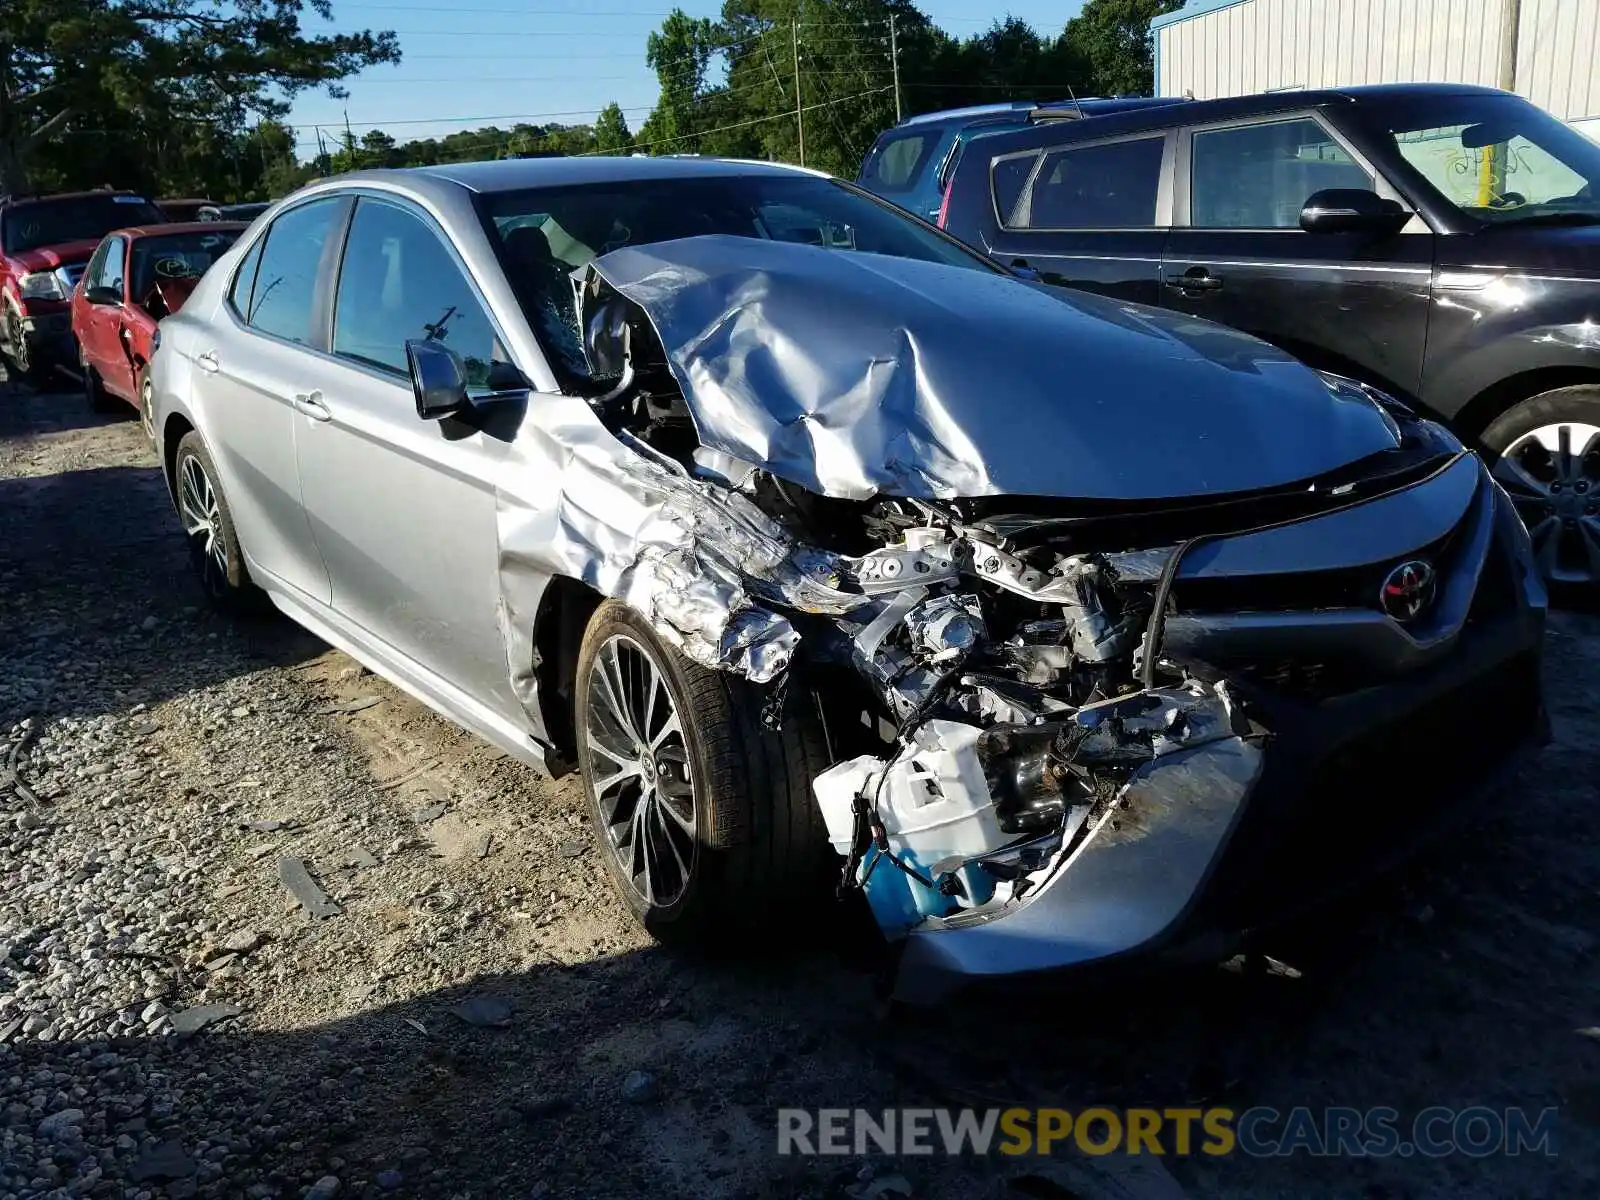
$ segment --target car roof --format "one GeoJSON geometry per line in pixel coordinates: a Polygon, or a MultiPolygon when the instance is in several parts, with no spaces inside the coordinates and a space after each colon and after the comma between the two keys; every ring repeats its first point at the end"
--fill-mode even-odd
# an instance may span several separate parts
{"type": "Polygon", "coordinates": [[[1007,114],[1012,112],[1025,113],[1038,106],[1038,101],[1010,101],[997,103],[969,106],[920,114],[905,118],[892,128],[897,129],[926,124],[938,123],[1007,114]]]}
{"type": "Polygon", "coordinates": [[[177,222],[154,225],[119,228],[106,236],[118,235],[132,239],[196,233],[206,233],[232,230],[241,232],[249,227],[248,223],[233,221],[212,221],[208,222],[177,222]]]}
{"type": "Polygon", "coordinates": [[[1367,101],[1393,102],[1435,96],[1458,95],[1512,95],[1498,89],[1473,85],[1442,83],[1410,83],[1365,85],[1325,89],[1266,92],[1208,100],[1185,100],[1175,103],[1136,106],[1094,117],[1092,123],[1045,121],[1026,129],[984,135],[984,145],[991,155],[1037,148],[1063,141],[1074,141],[1167,129],[1175,125],[1224,120],[1320,107],[1358,105],[1367,101]]]}
{"type": "Polygon", "coordinates": [[[386,182],[406,188],[424,180],[443,180],[480,194],[573,184],[631,182],[670,178],[696,178],[753,175],[780,176],[798,174],[826,177],[824,173],[785,164],[691,156],[676,157],[610,156],[598,155],[499,160],[356,172],[332,177],[324,182],[339,186],[360,185],[363,181],[386,182]]]}
{"type": "Polygon", "coordinates": [[[0,206],[17,206],[90,197],[134,196],[149,203],[144,193],[126,189],[101,189],[39,194],[6,195],[0,197],[0,206]]]}

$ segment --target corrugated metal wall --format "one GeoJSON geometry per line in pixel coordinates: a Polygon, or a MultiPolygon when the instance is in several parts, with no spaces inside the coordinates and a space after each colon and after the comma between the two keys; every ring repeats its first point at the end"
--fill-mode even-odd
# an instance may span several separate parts
{"type": "MultiPolygon", "coordinates": [[[[1157,29],[1158,94],[1210,98],[1278,89],[1329,87],[1385,82],[1438,81],[1498,85],[1504,0],[1247,0],[1176,21],[1157,29]]],[[[1517,90],[1563,119],[1600,118],[1600,0],[1523,0],[1517,59],[1517,90]]]]}

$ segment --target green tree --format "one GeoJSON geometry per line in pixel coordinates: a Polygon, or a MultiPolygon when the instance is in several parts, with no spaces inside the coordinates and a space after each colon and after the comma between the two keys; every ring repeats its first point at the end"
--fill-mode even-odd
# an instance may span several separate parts
{"type": "Polygon", "coordinates": [[[601,153],[625,155],[633,150],[634,140],[620,106],[614,100],[601,111],[594,125],[594,137],[595,149],[601,153]]]}
{"type": "MultiPolygon", "coordinates": [[[[331,0],[22,0],[7,0],[0,22],[0,192],[67,183],[150,182],[157,165],[223,150],[218,161],[229,162],[228,150],[217,142],[244,134],[252,121],[282,117],[296,94],[316,87],[340,97],[340,81],[367,66],[400,60],[399,46],[392,31],[307,35],[299,24],[304,10],[331,17],[331,0]]],[[[232,173],[236,181],[244,177],[242,155],[232,173]]]]}
{"type": "Polygon", "coordinates": [[[688,153],[698,151],[696,101],[705,84],[706,72],[719,43],[718,27],[706,18],[691,18],[680,9],[675,9],[663,22],[660,30],[649,35],[646,47],[646,64],[656,72],[660,90],[657,106],[640,130],[639,142],[660,147],[666,153],[688,153]]]}
{"type": "Polygon", "coordinates": [[[1088,0],[1079,14],[1067,23],[1062,38],[1068,53],[1087,68],[1093,93],[1103,95],[1148,95],[1154,91],[1152,42],[1150,24],[1155,17],[1181,8],[1185,0],[1088,0]]]}
{"type": "Polygon", "coordinates": [[[388,167],[401,165],[397,152],[397,144],[394,138],[384,131],[373,129],[361,137],[361,161],[363,166],[369,168],[388,167]]]}

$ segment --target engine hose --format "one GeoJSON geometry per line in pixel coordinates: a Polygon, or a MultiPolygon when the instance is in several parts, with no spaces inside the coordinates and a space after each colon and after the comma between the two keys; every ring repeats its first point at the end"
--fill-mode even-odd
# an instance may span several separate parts
{"type": "Polygon", "coordinates": [[[1178,570],[1185,555],[1198,544],[1212,539],[1214,535],[1199,535],[1180,543],[1169,557],[1159,577],[1143,643],[1141,667],[1141,685],[1146,691],[1154,688],[1156,663],[1164,637],[1167,605],[1178,570]]]}

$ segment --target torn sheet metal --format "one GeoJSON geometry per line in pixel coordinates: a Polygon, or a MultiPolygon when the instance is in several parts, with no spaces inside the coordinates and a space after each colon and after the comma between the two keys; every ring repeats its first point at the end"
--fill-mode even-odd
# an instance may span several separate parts
{"type": "Polygon", "coordinates": [[[657,334],[704,445],[827,496],[863,499],[881,493],[924,498],[1010,494],[1132,500],[1248,491],[1300,481],[1398,444],[1381,411],[1362,394],[1340,398],[1309,368],[1255,338],[1188,317],[1084,294],[1023,285],[1010,276],[883,255],[720,235],[620,248],[593,261],[578,280],[584,328],[610,329],[613,322],[596,319],[612,289],[643,309],[657,334]]]}
{"type": "Polygon", "coordinates": [[[800,639],[788,618],[776,609],[841,616],[912,587],[956,578],[947,548],[917,551],[891,546],[854,559],[806,547],[744,495],[719,482],[693,478],[680,465],[626,434],[614,435],[602,426],[588,403],[569,397],[539,396],[537,418],[527,420],[507,451],[496,486],[501,624],[513,691],[530,716],[538,717],[533,638],[540,596],[551,578],[566,575],[637,609],[666,640],[698,663],[766,683],[783,673],[800,639]]]}

